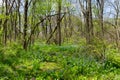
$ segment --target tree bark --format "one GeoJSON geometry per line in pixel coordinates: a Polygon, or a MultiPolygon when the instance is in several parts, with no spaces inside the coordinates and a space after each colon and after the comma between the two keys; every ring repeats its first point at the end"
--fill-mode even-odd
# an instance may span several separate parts
{"type": "Polygon", "coordinates": [[[28,0],[25,0],[24,11],[24,30],[23,39],[24,39],[23,43],[23,47],[26,51],[27,49],[27,33],[28,21],[28,0]]]}
{"type": "Polygon", "coordinates": [[[61,18],[61,5],[62,1],[60,0],[58,2],[58,10],[57,23],[57,43],[60,47],[61,45],[61,20],[60,22],[61,18]]]}

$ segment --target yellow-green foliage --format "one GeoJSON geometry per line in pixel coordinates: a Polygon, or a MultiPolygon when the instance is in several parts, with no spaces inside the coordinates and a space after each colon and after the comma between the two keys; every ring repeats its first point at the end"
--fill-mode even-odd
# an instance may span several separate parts
{"type": "Polygon", "coordinates": [[[111,47],[106,49],[106,55],[107,57],[105,61],[101,63],[96,57],[99,56],[100,52],[102,52],[101,46],[100,47],[101,42],[98,43],[100,44],[95,44],[95,42],[94,41],[94,46],[86,46],[82,41],[80,45],[68,45],[60,46],[41,44],[35,44],[35,45],[31,47],[29,51],[25,51],[19,46],[18,45],[20,44],[10,44],[4,48],[1,48],[0,51],[0,79],[4,80],[8,79],[9,80],[15,80],[34,79],[34,78],[37,80],[57,80],[55,79],[62,80],[108,80],[106,79],[118,80],[120,79],[119,74],[120,76],[120,71],[119,67],[120,61],[120,56],[116,49],[111,48],[111,47]]]}

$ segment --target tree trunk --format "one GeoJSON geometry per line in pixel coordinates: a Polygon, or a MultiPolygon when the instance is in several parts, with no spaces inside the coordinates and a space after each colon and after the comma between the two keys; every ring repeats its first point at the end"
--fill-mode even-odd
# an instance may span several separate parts
{"type": "Polygon", "coordinates": [[[94,34],[93,31],[93,27],[92,14],[92,9],[91,0],[88,0],[88,8],[89,20],[89,37],[90,35],[89,43],[92,43],[94,34]]]}
{"type": "Polygon", "coordinates": [[[27,32],[28,22],[28,18],[27,20],[28,16],[28,0],[25,0],[24,13],[24,30],[23,39],[24,39],[23,43],[23,47],[26,51],[27,49],[27,32]]]}
{"type": "MultiPolygon", "coordinates": [[[[6,18],[3,25],[4,35],[4,39],[3,37],[4,41],[5,46],[6,45],[7,39],[7,25],[8,19],[6,18]]],[[[5,5],[6,11],[5,14],[7,18],[8,15],[8,0],[5,0],[5,5]]]]}
{"type": "Polygon", "coordinates": [[[61,2],[63,1],[59,0],[58,5],[58,11],[57,24],[57,43],[60,47],[61,45],[61,2]]]}

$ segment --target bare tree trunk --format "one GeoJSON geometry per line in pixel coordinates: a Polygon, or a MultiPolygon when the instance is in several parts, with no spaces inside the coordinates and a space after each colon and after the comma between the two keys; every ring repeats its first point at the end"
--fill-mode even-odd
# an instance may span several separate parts
{"type": "MultiPolygon", "coordinates": [[[[67,25],[68,27],[67,22],[67,16],[65,16],[64,19],[64,38],[68,38],[67,31],[68,33],[67,29],[67,25]]],[[[66,13],[65,15],[67,15],[66,13]]]]}
{"type": "MultiPolygon", "coordinates": [[[[70,33],[69,37],[72,37],[73,31],[73,29],[71,17],[71,13],[70,12],[68,13],[69,19],[69,23],[70,33]]],[[[69,8],[67,8],[68,10],[69,12],[69,8]]]]}
{"type": "Polygon", "coordinates": [[[98,13],[100,23],[101,31],[101,39],[105,38],[104,37],[104,30],[103,17],[104,5],[104,0],[97,0],[97,6],[99,10],[99,15],[98,13]]]}
{"type": "Polygon", "coordinates": [[[115,31],[116,38],[116,40],[115,38],[117,48],[119,48],[119,32],[118,25],[119,27],[118,23],[119,13],[120,12],[116,11],[116,15],[115,22],[115,27],[116,25],[115,29],[116,33],[115,31]]]}
{"type": "Polygon", "coordinates": [[[58,11],[57,24],[57,42],[60,47],[61,45],[61,20],[60,22],[61,18],[61,6],[62,2],[63,1],[59,0],[58,5],[58,11]]]}
{"type": "Polygon", "coordinates": [[[91,0],[86,0],[85,4],[86,3],[87,4],[83,5],[85,3],[82,4],[80,0],[79,1],[79,2],[82,12],[84,16],[85,25],[85,29],[86,33],[85,32],[86,36],[86,42],[87,44],[91,44],[93,41],[94,36],[93,27],[92,14],[92,9],[91,0]]]}
{"type": "Polygon", "coordinates": [[[89,32],[90,38],[89,42],[90,44],[93,40],[94,33],[93,32],[93,27],[92,14],[92,9],[91,0],[88,0],[88,8],[89,20],[89,32]]]}
{"type": "Polygon", "coordinates": [[[18,0],[18,20],[19,32],[19,38],[21,38],[21,33],[20,35],[21,31],[21,19],[20,8],[20,4],[21,2],[22,1],[18,0]]]}
{"type": "MultiPolygon", "coordinates": [[[[3,25],[4,35],[4,39],[3,37],[4,41],[5,46],[6,45],[7,39],[7,25],[8,19],[6,18],[3,25]]],[[[5,0],[5,5],[6,11],[5,14],[7,18],[8,15],[8,0],[5,0]]]]}
{"type": "Polygon", "coordinates": [[[24,39],[23,43],[23,47],[26,51],[27,49],[27,32],[28,22],[28,18],[27,20],[28,16],[28,0],[25,0],[24,13],[24,30],[23,39],[24,39]]]}

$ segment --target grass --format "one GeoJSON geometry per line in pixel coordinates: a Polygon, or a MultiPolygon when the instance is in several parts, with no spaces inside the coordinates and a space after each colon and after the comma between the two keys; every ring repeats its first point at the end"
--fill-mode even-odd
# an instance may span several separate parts
{"type": "Polygon", "coordinates": [[[91,54],[87,54],[90,52],[88,51],[87,51],[86,47],[82,45],[66,45],[60,46],[41,44],[37,44],[31,47],[29,51],[25,51],[17,44],[13,44],[15,45],[10,45],[5,48],[1,48],[0,51],[0,80],[23,80],[28,79],[28,80],[32,79],[41,80],[120,80],[120,62],[119,64],[120,57],[118,57],[118,52],[114,50],[107,49],[106,56],[107,56],[105,60],[104,61],[96,59],[93,55],[92,57],[91,54]],[[114,56],[111,55],[114,54],[114,56]]]}

